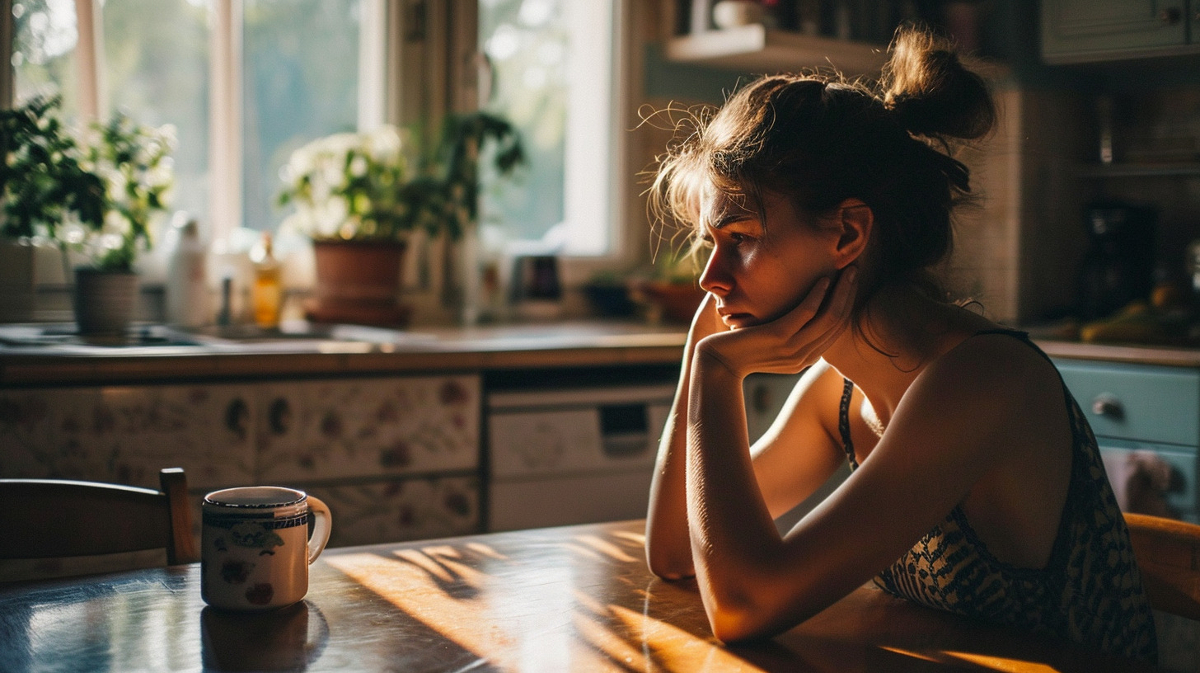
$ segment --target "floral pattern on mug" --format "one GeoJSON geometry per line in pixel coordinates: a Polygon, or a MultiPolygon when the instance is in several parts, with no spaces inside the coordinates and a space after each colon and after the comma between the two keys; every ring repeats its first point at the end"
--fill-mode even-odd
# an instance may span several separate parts
{"type": "Polygon", "coordinates": [[[282,538],[267,526],[260,523],[240,523],[234,525],[230,530],[230,538],[234,544],[242,547],[262,549],[269,552],[275,547],[284,545],[282,538]]]}

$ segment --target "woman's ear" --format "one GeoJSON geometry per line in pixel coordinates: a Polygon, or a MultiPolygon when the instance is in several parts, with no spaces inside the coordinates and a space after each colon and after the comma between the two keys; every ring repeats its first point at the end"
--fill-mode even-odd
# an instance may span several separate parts
{"type": "Polygon", "coordinates": [[[873,212],[867,204],[859,199],[851,198],[843,201],[838,207],[839,235],[834,254],[836,268],[841,269],[856,261],[863,253],[871,236],[873,225],[873,212]]]}

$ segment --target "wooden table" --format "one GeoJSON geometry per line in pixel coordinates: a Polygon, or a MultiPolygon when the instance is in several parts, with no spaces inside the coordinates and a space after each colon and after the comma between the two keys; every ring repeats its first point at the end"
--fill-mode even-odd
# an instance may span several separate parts
{"type": "Polygon", "coordinates": [[[712,638],[694,582],[666,583],[652,576],[643,561],[642,521],[633,521],[329,550],[313,565],[309,594],[303,602],[277,612],[255,615],[228,613],[205,607],[201,599],[199,564],[0,587],[0,671],[294,670],[365,671],[885,671],[966,669],[1016,671],[1081,670],[1129,670],[1135,667],[1057,643],[924,609],[865,586],[792,631],[764,643],[725,647],[712,638]]]}

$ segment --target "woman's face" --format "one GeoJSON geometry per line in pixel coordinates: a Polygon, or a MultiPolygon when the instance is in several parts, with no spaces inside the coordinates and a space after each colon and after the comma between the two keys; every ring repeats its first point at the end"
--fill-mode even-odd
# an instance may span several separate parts
{"type": "Polygon", "coordinates": [[[838,239],[838,228],[815,226],[796,210],[789,199],[778,195],[765,195],[765,227],[756,209],[746,207],[720,195],[713,195],[710,190],[701,200],[701,234],[712,251],[700,279],[700,286],[716,298],[718,313],[729,328],[741,328],[771,321],[797,306],[820,277],[833,275],[836,270],[833,255],[838,239]]]}

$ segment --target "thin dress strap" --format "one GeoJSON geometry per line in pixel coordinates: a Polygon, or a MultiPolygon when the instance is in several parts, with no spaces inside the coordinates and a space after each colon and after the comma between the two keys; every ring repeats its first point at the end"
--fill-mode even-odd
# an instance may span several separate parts
{"type": "MultiPolygon", "coordinates": [[[[848,458],[851,468],[855,469],[859,468],[850,432],[850,404],[854,386],[853,382],[849,378],[844,378],[844,386],[839,408],[839,427],[843,448],[848,458]]],[[[1028,344],[1045,359],[1050,360],[1028,337],[1028,332],[1003,327],[976,331],[972,336],[991,334],[1005,334],[1021,340],[1028,344]]]]}
{"type": "Polygon", "coordinates": [[[858,465],[850,433],[849,412],[851,397],[854,387],[853,383],[849,378],[844,378],[844,387],[840,403],[839,418],[839,430],[841,437],[844,451],[845,451],[852,469],[857,469],[858,465]]]}

